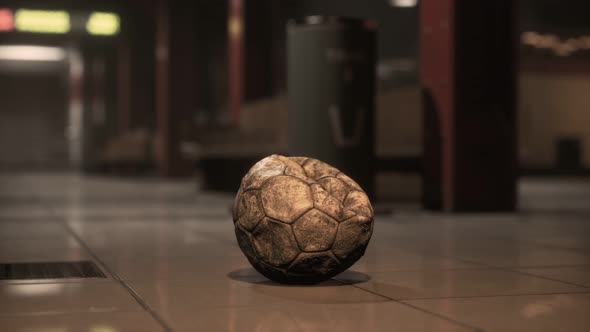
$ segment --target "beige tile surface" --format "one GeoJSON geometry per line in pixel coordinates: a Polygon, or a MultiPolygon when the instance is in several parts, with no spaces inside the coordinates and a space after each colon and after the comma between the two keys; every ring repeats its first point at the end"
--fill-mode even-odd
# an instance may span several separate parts
{"type": "Polygon", "coordinates": [[[0,281],[0,331],[89,332],[160,331],[169,326],[175,331],[411,331],[507,331],[511,332],[548,331],[589,332],[590,292],[588,269],[590,265],[590,216],[586,207],[563,212],[558,206],[569,208],[590,197],[590,182],[581,182],[573,189],[577,198],[573,200],[570,186],[560,186],[564,191],[552,192],[553,184],[525,185],[526,213],[506,214],[445,214],[411,210],[376,216],[374,237],[363,259],[338,278],[316,286],[285,286],[268,281],[251,267],[237,246],[229,209],[233,195],[199,192],[192,181],[172,181],[41,173],[37,174],[0,175],[0,262],[98,259],[129,285],[128,289],[112,279],[22,280],[0,281]],[[83,243],[78,243],[59,222],[65,222],[83,243]],[[405,299],[409,303],[399,303],[390,299],[405,299]],[[518,271],[490,268],[499,266],[518,271]],[[164,326],[153,316],[162,317],[164,326]]]}
{"type": "Polygon", "coordinates": [[[417,253],[402,249],[384,249],[385,245],[380,245],[378,249],[368,250],[362,258],[351,268],[357,271],[366,272],[404,271],[411,270],[433,270],[456,269],[481,268],[479,265],[467,263],[455,259],[426,254],[417,253]]]}
{"type": "Polygon", "coordinates": [[[82,282],[72,283],[65,283],[9,284],[0,283],[0,315],[23,314],[50,314],[72,312],[102,312],[125,311],[142,311],[141,307],[118,282],[82,282]]]}
{"type": "Polygon", "coordinates": [[[181,308],[160,309],[160,312],[169,323],[175,332],[183,332],[212,331],[219,332],[250,332],[254,331],[267,332],[307,332],[300,327],[290,314],[279,308],[273,307],[240,307],[218,308],[204,308],[196,310],[189,307],[181,308]]]}
{"type": "Polygon", "coordinates": [[[496,247],[493,247],[482,250],[475,249],[469,250],[460,250],[452,251],[448,254],[453,257],[500,267],[535,267],[556,266],[579,265],[590,264],[590,256],[585,254],[568,250],[522,246],[506,247],[506,242],[502,248],[501,242],[498,242],[496,247]]]}
{"type": "Polygon", "coordinates": [[[314,286],[288,286],[280,285],[265,280],[252,282],[235,280],[227,278],[218,280],[178,281],[165,281],[167,280],[129,282],[132,288],[149,304],[157,309],[176,310],[183,310],[186,306],[195,309],[210,307],[274,306],[288,303],[301,305],[339,303],[371,303],[387,301],[388,299],[336,281],[330,281],[314,286]]]}
{"type": "Polygon", "coordinates": [[[20,315],[10,316],[0,315],[0,326],[3,331],[18,332],[92,332],[160,332],[164,331],[160,325],[146,312],[93,312],[91,313],[71,313],[55,314],[33,315],[24,316],[20,315]]]}
{"type": "Polygon", "coordinates": [[[81,247],[75,239],[71,237],[65,237],[61,239],[57,238],[51,239],[11,239],[0,241],[0,262],[10,263],[23,262],[46,261],[61,261],[84,260],[90,259],[88,253],[85,249],[81,247]]]}
{"type": "Polygon", "coordinates": [[[403,332],[417,332],[440,331],[451,332],[458,331],[473,331],[473,329],[395,302],[385,302],[381,303],[357,304],[339,304],[296,306],[286,306],[285,310],[295,319],[302,331],[319,332],[339,331],[344,332],[364,331],[403,332]]]}
{"type": "Polygon", "coordinates": [[[590,330],[590,294],[553,294],[549,295],[539,295],[454,299],[413,300],[407,302],[420,308],[458,320],[487,331],[502,332],[581,332],[590,330]]]}
{"type": "MultiPolygon", "coordinates": [[[[470,270],[408,271],[375,273],[370,275],[370,280],[359,283],[355,286],[396,299],[407,299],[480,296],[501,295],[534,294],[584,292],[586,288],[530,276],[514,272],[492,269],[468,269],[470,270]]],[[[357,276],[350,276],[345,272],[336,278],[346,282],[355,281],[357,276]]]]}
{"type": "Polygon", "coordinates": [[[126,257],[121,258],[111,257],[104,258],[105,262],[113,272],[117,274],[121,279],[138,281],[145,280],[217,280],[227,278],[228,274],[234,271],[250,267],[246,258],[238,251],[239,255],[231,256],[201,254],[197,251],[193,257],[162,257],[158,258],[148,257],[140,257],[133,259],[126,257]]]}
{"type": "Polygon", "coordinates": [[[173,237],[167,237],[163,235],[150,235],[134,234],[131,232],[122,232],[126,236],[134,238],[126,243],[118,243],[116,239],[111,239],[107,237],[102,238],[99,243],[96,239],[92,241],[83,240],[88,244],[92,251],[106,259],[138,259],[136,258],[148,259],[152,257],[196,257],[208,255],[211,256],[219,256],[223,255],[236,256],[242,255],[237,246],[233,243],[235,236],[231,239],[223,240],[212,238],[207,239],[205,234],[195,235],[187,233],[173,237]]]}
{"type": "MultiPolygon", "coordinates": [[[[0,240],[16,240],[35,239],[67,241],[70,237],[65,228],[58,223],[59,220],[44,219],[44,221],[4,221],[0,222],[0,240]]],[[[0,206],[0,210],[4,208],[0,206]]]]}
{"type": "Polygon", "coordinates": [[[35,205],[30,205],[25,207],[21,206],[8,205],[4,205],[0,210],[0,220],[12,221],[16,219],[33,219],[31,218],[40,219],[46,218],[52,213],[45,206],[35,205]]]}
{"type": "Polygon", "coordinates": [[[287,304],[275,306],[238,307],[195,310],[185,308],[167,311],[162,309],[165,318],[172,322],[172,327],[177,331],[244,331],[282,331],[321,332],[325,331],[354,332],[358,331],[425,332],[433,331],[456,332],[474,331],[472,329],[398,303],[388,302],[367,304],[313,304],[304,306],[287,304]]]}

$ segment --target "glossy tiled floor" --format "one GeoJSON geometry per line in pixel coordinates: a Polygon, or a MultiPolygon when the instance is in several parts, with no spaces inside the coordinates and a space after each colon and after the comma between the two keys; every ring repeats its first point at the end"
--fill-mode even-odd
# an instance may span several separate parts
{"type": "Polygon", "coordinates": [[[522,185],[521,211],[516,214],[433,214],[399,207],[395,214],[377,216],[374,236],[365,257],[347,272],[326,283],[310,287],[288,287],[271,283],[253,271],[237,247],[228,209],[231,197],[209,193],[197,193],[192,183],[84,177],[59,174],[0,174],[0,262],[92,260],[108,275],[106,279],[30,280],[0,281],[0,331],[116,332],[131,331],[377,331],[533,331],[590,332],[590,180],[525,180],[522,185]]]}

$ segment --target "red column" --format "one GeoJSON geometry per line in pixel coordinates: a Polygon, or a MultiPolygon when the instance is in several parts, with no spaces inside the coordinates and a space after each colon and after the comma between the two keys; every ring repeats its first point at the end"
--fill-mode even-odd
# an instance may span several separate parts
{"type": "Polygon", "coordinates": [[[426,0],[421,2],[420,26],[421,50],[421,80],[424,93],[425,125],[425,202],[427,207],[440,208],[446,211],[508,211],[516,208],[517,155],[516,150],[516,2],[511,0],[483,1],[461,0],[426,0]]]}
{"type": "Polygon", "coordinates": [[[425,191],[434,190],[428,186],[437,187],[427,200],[435,202],[425,202],[435,208],[442,208],[449,211],[454,204],[453,198],[454,182],[454,128],[453,124],[454,110],[454,16],[455,0],[426,0],[421,3],[420,22],[420,53],[421,81],[424,94],[425,116],[426,125],[424,131],[426,170],[432,181],[425,181],[425,191]]]}

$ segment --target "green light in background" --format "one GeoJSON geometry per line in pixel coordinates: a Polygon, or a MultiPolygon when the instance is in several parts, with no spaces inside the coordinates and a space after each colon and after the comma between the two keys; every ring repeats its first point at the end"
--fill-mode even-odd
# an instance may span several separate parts
{"type": "Polygon", "coordinates": [[[86,25],[87,32],[93,35],[114,35],[118,33],[120,28],[120,19],[118,15],[113,13],[101,12],[94,12],[90,14],[90,15],[86,25]]]}
{"type": "Polygon", "coordinates": [[[69,13],[62,11],[31,10],[27,9],[18,9],[15,14],[15,27],[17,31],[25,32],[44,33],[51,33],[62,34],[70,31],[70,18],[69,13]]]}

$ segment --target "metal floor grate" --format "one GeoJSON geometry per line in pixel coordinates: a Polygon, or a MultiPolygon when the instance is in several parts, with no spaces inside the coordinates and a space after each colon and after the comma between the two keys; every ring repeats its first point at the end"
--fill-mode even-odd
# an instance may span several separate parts
{"type": "Polygon", "coordinates": [[[0,263],[0,280],[33,279],[53,279],[76,278],[106,278],[106,275],[100,270],[96,264],[90,261],[76,261],[74,262],[43,262],[21,263],[0,263]]]}

